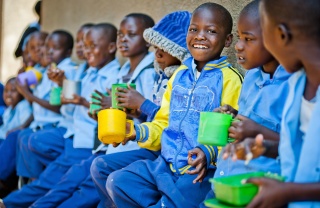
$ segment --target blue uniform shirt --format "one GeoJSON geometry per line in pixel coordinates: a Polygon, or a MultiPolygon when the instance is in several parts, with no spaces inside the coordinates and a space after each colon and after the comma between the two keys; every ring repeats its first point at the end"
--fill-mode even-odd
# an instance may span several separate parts
{"type": "MultiPolygon", "coordinates": [[[[87,70],[86,75],[81,82],[81,96],[90,102],[91,98],[91,95],[94,90],[97,90],[101,92],[105,92],[107,88],[111,88],[112,84],[116,83],[120,67],[118,60],[116,59],[109,63],[99,70],[95,68],[91,67],[87,70]]],[[[74,129],[68,129],[65,135],[66,138],[73,135],[74,145],[75,148],[93,148],[94,140],[94,134],[97,122],[88,116],[88,108],[82,106],[76,105],[73,115],[73,125],[74,129]]]]}
{"type": "MultiPolygon", "coordinates": [[[[302,133],[299,128],[300,124],[300,117],[301,99],[305,90],[306,76],[304,70],[300,70],[292,75],[289,81],[290,90],[288,96],[283,112],[283,117],[281,125],[281,128],[279,152],[281,164],[281,172],[288,182],[305,183],[320,183],[320,156],[319,158],[320,150],[320,141],[319,137],[320,133],[320,123],[319,119],[320,111],[320,87],[318,87],[317,93],[315,99],[315,104],[309,124],[307,132],[302,140],[302,133]]],[[[320,207],[320,202],[296,202],[289,204],[288,208],[310,208],[320,207]]]]}
{"type": "MultiPolygon", "coordinates": [[[[148,99],[152,100],[153,90],[153,86],[155,81],[156,73],[153,67],[147,67],[153,64],[154,58],[154,53],[149,52],[147,56],[145,56],[143,60],[139,63],[134,72],[128,83],[135,83],[136,85],[136,90],[143,96],[148,99]]],[[[114,148],[112,145],[109,145],[107,150],[107,154],[118,152],[128,151],[132,150],[139,149],[139,147],[136,142],[129,141],[124,147],[121,143],[118,147],[114,148]]],[[[122,66],[120,71],[118,77],[117,83],[123,83],[122,77],[128,74],[128,73],[130,69],[130,62],[128,61],[122,66]]],[[[135,124],[142,122],[138,119],[134,119],[135,124]]]]}
{"type": "MultiPolygon", "coordinates": [[[[30,125],[30,128],[34,128],[38,126],[42,127],[43,126],[49,124],[58,123],[62,118],[61,114],[56,113],[45,108],[41,106],[38,103],[34,102],[32,103],[34,120],[30,125]]],[[[48,78],[46,71],[43,71],[43,76],[41,81],[36,87],[33,93],[35,96],[41,99],[49,101],[50,97],[50,92],[52,87],[56,87],[57,85],[48,78]]],[[[65,74],[68,79],[72,74],[72,73],[75,67],[75,65],[71,60],[70,58],[66,58],[60,62],[57,66],[57,68],[58,68],[65,71],[65,74]]]]}
{"type": "MultiPolygon", "coordinates": [[[[74,110],[76,105],[72,104],[65,104],[61,106],[60,111],[63,117],[59,123],[58,125],[59,127],[63,127],[67,129],[69,129],[73,131],[73,116],[74,110]]],[[[85,63],[79,65],[77,68],[71,70],[69,70],[73,72],[72,75],[69,73],[71,78],[68,79],[76,81],[81,81],[84,76],[86,75],[86,71],[85,70],[87,66],[87,65],[86,61],[85,63]]]]}
{"type": "Polygon", "coordinates": [[[15,128],[20,126],[29,118],[32,113],[32,109],[30,104],[27,100],[23,100],[19,102],[13,110],[11,106],[10,106],[6,109],[3,115],[3,125],[0,126],[0,139],[5,139],[6,137],[7,132],[15,128]]]}
{"type": "MultiPolygon", "coordinates": [[[[282,115],[283,107],[287,97],[289,89],[287,80],[290,76],[281,65],[279,66],[275,72],[273,77],[271,80],[269,74],[263,72],[261,68],[258,68],[248,71],[245,77],[239,99],[239,110],[238,114],[248,117],[257,123],[279,133],[282,115]]],[[[215,173],[215,177],[218,177],[243,173],[249,172],[260,171],[279,173],[280,175],[280,165],[277,160],[264,157],[261,157],[254,159],[246,166],[242,160],[232,161],[232,159],[223,160],[220,155],[217,166],[217,169],[215,173]]]]}

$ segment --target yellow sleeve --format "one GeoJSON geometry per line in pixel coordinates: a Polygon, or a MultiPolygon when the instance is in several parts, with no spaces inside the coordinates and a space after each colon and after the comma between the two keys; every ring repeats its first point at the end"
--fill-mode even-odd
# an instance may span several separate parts
{"type": "Polygon", "coordinates": [[[167,87],[162,99],[161,106],[159,110],[156,114],[153,121],[151,122],[146,122],[139,125],[135,125],[136,135],[136,140],[137,140],[140,147],[155,151],[160,150],[161,146],[161,136],[163,131],[168,125],[169,121],[170,101],[171,99],[172,85],[177,73],[181,70],[186,69],[187,67],[183,65],[181,66],[180,66],[169,80],[167,86],[167,87]]]}
{"type": "Polygon", "coordinates": [[[238,70],[232,67],[226,67],[222,69],[223,77],[223,89],[221,99],[221,106],[227,104],[238,110],[238,99],[240,95],[243,79],[243,77],[238,70]]]}

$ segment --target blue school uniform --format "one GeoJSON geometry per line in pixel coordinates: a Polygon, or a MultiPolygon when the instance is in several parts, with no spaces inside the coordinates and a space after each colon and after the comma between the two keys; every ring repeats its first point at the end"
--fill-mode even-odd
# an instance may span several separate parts
{"type": "Polygon", "coordinates": [[[32,114],[32,109],[30,104],[27,100],[23,100],[18,103],[14,109],[10,106],[5,110],[3,118],[4,118],[4,122],[0,129],[0,151],[1,155],[0,160],[0,180],[4,180],[15,171],[15,160],[16,156],[15,152],[16,146],[16,139],[12,139],[12,137],[17,135],[21,130],[15,132],[17,133],[12,133],[7,136],[7,132],[13,129],[22,125],[32,114]]]}
{"type": "Polygon", "coordinates": [[[237,102],[241,87],[242,77],[226,60],[226,56],[219,59],[209,62],[204,67],[199,78],[195,75],[197,70],[193,58],[187,59],[184,63],[169,80],[168,85],[162,100],[162,104],[152,123],[144,123],[135,128],[137,132],[137,138],[139,141],[139,145],[155,150],[161,148],[161,154],[155,161],[147,160],[143,160],[137,161],[122,169],[114,172],[109,175],[106,186],[109,195],[117,207],[147,207],[151,206],[160,207],[197,207],[203,199],[211,187],[207,180],[214,175],[215,168],[212,163],[216,160],[216,156],[217,148],[212,146],[198,144],[196,140],[199,122],[200,111],[210,111],[224,103],[232,103],[232,106],[237,106],[237,102]],[[188,170],[192,170],[194,167],[189,166],[187,160],[188,151],[197,147],[201,149],[206,155],[208,169],[207,174],[202,183],[193,184],[192,182],[198,175],[184,174],[188,170]],[[126,180],[126,184],[123,183],[125,178],[130,178],[130,180],[126,180]],[[141,138],[138,134],[143,135],[141,138]]]}
{"type": "MultiPolygon", "coordinates": [[[[60,121],[62,121],[65,115],[59,114],[45,108],[35,102],[32,103],[34,120],[31,124],[29,128],[22,130],[18,136],[17,166],[17,173],[19,176],[32,177],[37,177],[43,169],[43,166],[39,164],[39,162],[29,148],[29,142],[32,137],[37,137],[36,132],[41,129],[48,129],[55,128],[60,121]]],[[[42,71],[43,77],[40,83],[36,87],[33,93],[38,98],[49,101],[50,97],[50,92],[52,87],[57,87],[57,84],[53,82],[49,79],[45,70],[42,71]]],[[[64,58],[57,66],[58,68],[65,71],[66,78],[72,77],[72,75],[76,66],[72,61],[71,58],[64,58]]],[[[61,131],[65,131],[65,129],[60,129],[61,131]]]]}
{"type": "MultiPolygon", "coordinates": [[[[82,166],[76,165],[72,166],[64,176],[62,180],[43,197],[36,201],[31,207],[41,207],[49,205],[53,207],[55,206],[62,207],[70,207],[70,205],[81,207],[89,207],[98,204],[99,198],[90,174],[90,167],[93,160],[97,157],[105,153],[104,149],[101,145],[95,153],[87,159],[81,162],[82,166]],[[81,170],[82,174],[78,173],[81,170]]],[[[151,65],[152,65],[154,58],[152,53],[151,53],[143,59],[137,67],[130,80],[136,83],[137,89],[143,96],[149,97],[151,96],[143,93],[150,92],[146,90],[144,92],[139,90],[147,88],[149,83],[144,81],[145,80],[153,81],[154,77],[154,73],[145,73],[145,69],[148,72],[154,71],[151,65]]],[[[126,155],[122,159],[118,158],[114,163],[111,170],[115,170],[124,167],[137,159],[137,158],[144,159],[148,158],[155,159],[154,153],[150,153],[146,150],[135,156],[130,154],[130,156],[126,155]]],[[[125,64],[121,69],[117,78],[119,83],[123,83],[122,77],[128,73],[131,65],[125,64]]],[[[132,150],[132,146],[127,145],[123,146],[122,145],[114,148],[109,152],[109,146],[107,154],[124,151],[132,150]]]]}
{"type": "MultiPolygon", "coordinates": [[[[282,116],[283,107],[287,97],[289,89],[287,80],[290,76],[281,65],[275,71],[272,79],[270,79],[270,75],[264,72],[259,68],[253,69],[247,72],[244,81],[239,99],[239,110],[238,114],[248,117],[257,123],[275,132],[280,133],[280,127],[282,116]]],[[[280,164],[277,160],[265,157],[261,157],[251,160],[249,164],[245,166],[245,162],[241,160],[234,161],[230,158],[223,160],[220,154],[217,166],[217,170],[214,177],[219,177],[244,173],[258,171],[271,172],[280,174],[280,164]]]]}
{"type": "MultiPolygon", "coordinates": [[[[28,206],[44,195],[58,183],[68,170],[72,166],[79,163],[83,160],[89,158],[92,154],[93,141],[95,129],[97,125],[96,121],[95,121],[88,116],[88,109],[83,106],[79,106],[77,105],[74,112],[74,130],[68,131],[65,136],[69,136],[65,140],[64,152],[54,161],[47,166],[38,179],[29,184],[24,186],[18,191],[12,193],[5,198],[4,202],[8,207],[13,206],[28,206]],[[19,197],[19,201],[15,200],[19,197]]],[[[105,91],[106,88],[110,88],[112,84],[116,82],[117,75],[120,67],[118,60],[114,60],[99,70],[95,68],[91,67],[87,70],[86,75],[82,80],[82,85],[81,96],[85,98],[89,101],[92,93],[95,89],[99,91],[105,91]]]]}
{"type": "MultiPolygon", "coordinates": [[[[136,90],[143,96],[147,99],[152,99],[152,94],[153,90],[152,86],[153,86],[155,81],[156,75],[153,65],[154,57],[154,53],[149,52],[140,62],[133,73],[130,79],[127,83],[135,83],[136,85],[136,90]]],[[[108,146],[107,154],[132,150],[139,149],[139,147],[136,142],[129,141],[124,147],[121,143],[118,147],[115,148],[111,145],[108,146]]],[[[122,66],[118,76],[118,83],[124,83],[123,78],[123,76],[127,75],[130,69],[130,62],[128,61],[122,66]]],[[[145,118],[139,119],[134,119],[135,124],[137,124],[144,121],[146,117],[145,118]]],[[[140,116],[143,117],[145,116],[140,116]]]]}
{"type": "Polygon", "coordinates": [[[30,103],[26,100],[22,100],[13,108],[10,106],[6,109],[3,115],[3,125],[0,126],[0,139],[5,139],[6,137],[7,132],[13,129],[22,125],[30,117],[32,113],[32,109],[30,103]]]}
{"type": "MultiPolygon", "coordinates": [[[[306,78],[305,70],[301,70],[292,75],[289,81],[290,90],[288,96],[283,112],[283,117],[281,125],[279,152],[281,164],[281,174],[285,177],[287,182],[304,183],[320,183],[320,161],[319,152],[320,142],[319,138],[320,132],[320,124],[319,120],[320,110],[320,86],[318,88],[315,99],[315,104],[309,124],[307,132],[304,136],[300,129],[300,117],[301,99],[305,90],[306,78]],[[303,135],[305,139],[302,139],[303,135]]],[[[311,208],[320,207],[320,202],[295,202],[289,204],[288,208],[311,208]]]]}
{"type": "MultiPolygon", "coordinates": [[[[66,104],[61,106],[60,111],[63,118],[61,119],[56,128],[43,129],[34,133],[29,138],[29,142],[27,148],[24,149],[24,157],[29,158],[33,158],[31,163],[30,160],[25,160],[25,167],[28,168],[24,170],[24,174],[32,178],[38,178],[40,174],[44,168],[46,166],[58,157],[62,152],[64,148],[64,135],[68,128],[73,128],[73,114],[75,106],[74,104],[66,104]]],[[[84,70],[88,67],[86,63],[82,64],[78,67],[72,66],[74,65],[69,66],[65,60],[65,64],[59,65],[60,69],[65,71],[66,75],[69,79],[79,81],[85,74],[84,70]]]]}

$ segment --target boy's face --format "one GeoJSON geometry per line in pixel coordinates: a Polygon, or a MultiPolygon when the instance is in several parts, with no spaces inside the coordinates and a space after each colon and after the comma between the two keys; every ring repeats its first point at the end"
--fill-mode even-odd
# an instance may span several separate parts
{"type": "Polygon", "coordinates": [[[293,43],[285,43],[279,30],[279,27],[272,22],[268,16],[269,15],[265,12],[263,3],[261,3],[260,6],[260,22],[262,30],[263,40],[264,44],[266,48],[280,63],[288,72],[292,73],[297,71],[301,69],[301,64],[299,63],[294,55],[294,53],[295,47],[291,44],[293,43]]]}
{"type": "Polygon", "coordinates": [[[145,53],[148,51],[148,47],[146,42],[143,37],[143,33],[145,29],[143,25],[140,21],[135,18],[131,17],[128,17],[121,22],[120,27],[118,32],[117,43],[117,47],[123,57],[134,57],[143,53],[145,53]]]}
{"type": "Polygon", "coordinates": [[[240,65],[246,69],[252,69],[266,64],[274,59],[270,53],[266,50],[263,44],[262,32],[261,29],[259,19],[246,14],[242,14],[239,18],[237,26],[238,31],[237,32],[238,36],[238,40],[235,46],[237,61],[240,65]]]}
{"type": "Polygon", "coordinates": [[[15,107],[23,98],[19,92],[18,92],[14,83],[14,80],[10,80],[12,81],[7,82],[4,89],[3,98],[6,105],[9,106],[15,107]]]}
{"type": "Polygon", "coordinates": [[[79,30],[76,37],[76,41],[75,45],[77,57],[81,60],[85,60],[86,58],[85,59],[84,48],[84,43],[83,41],[84,35],[87,30],[84,28],[83,28],[79,30]]]}
{"type": "Polygon", "coordinates": [[[54,35],[49,35],[46,41],[46,45],[45,43],[46,49],[46,53],[49,63],[54,63],[58,64],[64,59],[71,56],[71,51],[65,47],[66,43],[66,39],[64,36],[57,34],[52,34],[54,35]]]}
{"type": "Polygon", "coordinates": [[[176,65],[180,65],[181,63],[178,59],[170,55],[170,54],[155,46],[154,45],[155,53],[155,59],[158,63],[162,70],[170,66],[176,65]]]}
{"type": "Polygon", "coordinates": [[[45,44],[45,40],[39,36],[32,36],[28,42],[27,47],[28,52],[30,56],[31,61],[36,62],[34,63],[39,63],[41,58],[41,47],[45,44]]]}
{"type": "Polygon", "coordinates": [[[187,42],[188,48],[191,54],[196,61],[206,63],[212,60],[218,59],[224,47],[228,47],[232,41],[232,36],[227,34],[223,25],[221,19],[218,14],[213,12],[209,9],[203,8],[203,9],[196,11],[192,16],[187,37],[187,42]]]}
{"type": "MultiPolygon", "coordinates": [[[[107,34],[104,33],[103,30],[99,29],[90,29],[85,35],[84,40],[84,44],[86,57],[89,65],[93,67],[96,67],[100,69],[102,67],[109,61],[111,60],[110,47],[109,49],[110,44],[108,40],[107,34]]],[[[115,46],[114,49],[115,51],[115,46]]]]}

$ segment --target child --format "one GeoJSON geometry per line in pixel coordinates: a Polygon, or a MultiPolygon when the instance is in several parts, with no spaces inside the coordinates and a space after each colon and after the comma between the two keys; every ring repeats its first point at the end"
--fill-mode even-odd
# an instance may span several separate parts
{"type": "MultiPolygon", "coordinates": [[[[28,177],[33,178],[38,178],[45,166],[47,166],[61,154],[63,150],[64,146],[64,135],[67,129],[71,129],[73,124],[73,114],[75,105],[71,104],[61,105],[60,111],[63,117],[58,124],[56,128],[44,129],[39,131],[33,136],[29,139],[28,148],[24,149],[25,153],[29,158],[26,165],[24,166],[28,167],[28,177]],[[31,166],[30,162],[30,158],[33,158],[33,162],[31,166]]],[[[49,79],[55,82],[60,86],[62,85],[62,81],[66,78],[65,74],[63,70],[57,70],[54,72],[49,69],[50,73],[48,73],[49,79]]],[[[72,69],[72,75],[68,77],[70,79],[79,81],[84,75],[87,68],[86,62],[76,69],[72,69]]],[[[83,25],[77,35],[76,48],[77,54],[83,54],[82,47],[79,47],[79,41],[83,42],[82,41],[83,33],[89,30],[92,25],[83,25]]],[[[79,58],[83,58],[83,55],[79,57],[79,58]]]]}
{"type": "MultiPolygon", "coordinates": [[[[116,47],[116,36],[117,30],[113,25],[106,23],[94,25],[85,35],[85,47],[88,63],[91,67],[86,71],[86,75],[82,80],[82,84],[81,95],[74,95],[74,99],[69,100],[63,99],[76,105],[73,115],[73,124],[72,128],[68,128],[66,134],[64,135],[65,139],[64,149],[62,153],[57,159],[50,163],[37,179],[30,184],[24,186],[18,191],[12,193],[4,199],[5,206],[17,206],[21,207],[29,206],[38,199],[43,196],[56,185],[73,165],[79,165],[82,160],[89,158],[92,154],[94,131],[97,125],[95,121],[88,116],[89,101],[92,92],[96,89],[100,91],[111,87],[112,84],[116,82],[116,78],[120,67],[119,62],[115,59],[116,47]],[[19,201],[14,199],[19,198],[19,201]]],[[[77,179],[82,176],[82,172],[76,172],[73,179],[77,179]]],[[[52,198],[53,202],[60,198],[52,198]]],[[[69,190],[63,186],[63,190],[69,190]]],[[[46,203],[45,207],[49,206],[46,203]]]]}
{"type": "MultiPolygon", "coordinates": [[[[153,102],[145,98],[135,90],[131,89],[127,91],[130,91],[122,96],[128,96],[128,103],[121,103],[123,107],[134,109],[132,108],[136,106],[140,106],[139,108],[142,113],[148,115],[148,119],[149,121],[153,120],[154,114],[158,111],[162,97],[162,96],[167,85],[168,80],[179,66],[179,64],[190,57],[186,43],[186,38],[191,16],[190,12],[186,11],[177,11],[167,15],[163,18],[152,28],[146,29],[144,32],[144,39],[155,47],[155,55],[154,66],[159,78],[155,83],[154,86],[153,102]]],[[[137,160],[146,159],[153,160],[157,158],[159,154],[159,151],[156,152],[141,148],[142,149],[100,156],[94,160],[91,169],[91,174],[101,199],[99,207],[110,207],[115,206],[108,195],[105,185],[108,177],[111,172],[118,170],[128,165],[137,160]]],[[[119,90],[125,92],[124,89],[119,90]]]]}
{"type": "MultiPolygon", "coordinates": [[[[320,127],[319,118],[320,110],[319,103],[320,95],[319,87],[320,83],[319,58],[320,49],[319,44],[319,38],[320,26],[313,24],[320,19],[320,2],[316,0],[308,0],[303,2],[296,0],[262,0],[260,4],[260,14],[264,43],[266,47],[285,68],[289,73],[294,73],[289,80],[289,92],[284,109],[281,126],[279,152],[281,164],[281,173],[286,179],[286,183],[264,178],[258,179],[249,179],[248,182],[256,184],[260,186],[260,190],[248,207],[282,207],[289,204],[289,208],[296,207],[320,207],[319,191],[320,193],[319,176],[319,149],[320,141],[318,136],[320,127]]],[[[246,143],[256,149],[263,150],[257,156],[263,154],[267,156],[272,156],[278,149],[274,142],[268,142],[268,140],[263,140],[263,136],[259,135],[255,140],[247,138],[246,143]]]]}
{"type": "MultiPolygon", "coordinates": [[[[229,130],[229,136],[236,139],[239,143],[247,137],[255,137],[258,131],[271,140],[279,140],[280,125],[283,107],[288,93],[288,86],[287,79],[291,76],[285,70],[271,55],[263,46],[263,42],[259,16],[259,0],[255,0],[244,7],[240,14],[237,26],[238,30],[238,40],[235,46],[237,54],[237,59],[238,63],[248,70],[244,80],[239,100],[239,112],[226,105],[219,109],[223,112],[229,111],[233,113],[239,121],[233,122],[229,130]],[[270,92],[273,95],[270,98],[270,92]]],[[[224,160],[220,156],[219,158],[216,171],[214,177],[219,177],[257,171],[270,172],[280,174],[280,165],[278,161],[274,159],[264,157],[260,157],[251,161],[248,165],[243,161],[232,162],[231,158],[224,160]]],[[[231,148],[231,145],[225,148],[231,148]]]]}
{"type": "MultiPolygon", "coordinates": [[[[6,140],[7,135],[15,130],[25,128],[24,124],[29,118],[32,114],[32,109],[28,101],[23,99],[23,97],[17,90],[15,84],[15,76],[7,81],[4,91],[3,98],[7,106],[8,106],[3,115],[3,123],[0,127],[0,151],[1,155],[0,160],[0,187],[2,183],[6,184],[6,182],[10,181],[9,178],[13,175],[13,171],[9,171],[15,169],[14,164],[8,164],[9,161],[7,159],[15,160],[16,155],[14,150],[16,147],[16,140],[6,140]]],[[[4,197],[7,193],[16,187],[5,187],[0,189],[0,197],[4,197]]]]}
{"type": "MultiPolygon", "coordinates": [[[[29,91],[28,87],[17,82],[18,90],[20,90],[26,99],[32,102],[34,114],[34,121],[30,124],[30,128],[26,129],[19,133],[18,140],[17,165],[17,175],[30,178],[38,176],[42,170],[35,158],[29,155],[28,147],[30,139],[37,136],[36,132],[42,129],[54,129],[62,118],[60,111],[60,106],[52,106],[49,102],[51,88],[57,86],[56,84],[49,80],[47,73],[43,72],[43,77],[40,83],[38,84],[33,93],[29,91]]],[[[46,51],[46,57],[49,63],[57,63],[59,68],[63,69],[65,72],[67,77],[71,76],[75,66],[70,57],[72,52],[73,44],[73,37],[67,31],[57,30],[48,36],[45,43],[46,51]]],[[[59,126],[59,134],[64,134],[66,130],[66,126],[59,126]]]]}
{"type": "MultiPolygon", "coordinates": [[[[90,175],[90,167],[92,162],[97,156],[105,154],[108,150],[104,147],[94,148],[94,154],[80,163],[72,166],[57,185],[51,189],[49,193],[35,202],[31,207],[38,207],[49,206],[54,207],[59,205],[59,207],[68,207],[72,206],[83,207],[90,207],[94,206],[98,203],[99,198],[90,175]],[[86,194],[86,198],[82,196],[86,194]],[[68,192],[65,191],[67,188],[68,192]]],[[[136,61],[138,56],[144,55],[134,70],[131,78],[136,84],[138,89],[144,89],[144,93],[151,93],[151,91],[145,89],[148,87],[150,80],[154,80],[154,69],[149,67],[151,63],[152,65],[153,57],[148,51],[147,43],[143,41],[142,36],[144,29],[153,26],[154,22],[150,16],[143,14],[130,14],[121,22],[124,22],[130,18],[131,24],[124,26],[121,25],[118,34],[121,33],[126,37],[122,37],[122,41],[126,44],[126,48],[125,52],[128,56],[130,64],[126,64],[121,68],[118,76],[118,80],[120,79],[130,71],[131,61],[136,61]],[[132,23],[132,18],[135,22],[132,23]]],[[[124,151],[133,148],[130,146],[122,146],[124,147],[113,148],[114,151],[124,151]]],[[[86,47],[90,47],[93,42],[85,42],[86,47]]],[[[117,44],[119,49],[119,43],[119,39],[117,39],[117,44]]],[[[144,94],[144,96],[151,97],[147,94],[144,94]]],[[[138,63],[132,62],[133,65],[138,63]]]]}
{"type": "Polygon", "coordinates": [[[153,205],[167,207],[197,207],[204,198],[210,187],[208,179],[213,176],[215,168],[212,164],[216,160],[217,148],[212,146],[198,144],[196,140],[199,122],[200,111],[211,111],[219,105],[230,102],[233,107],[237,106],[237,100],[241,88],[242,76],[226,61],[226,57],[220,56],[224,47],[230,46],[232,39],[232,18],[229,12],[222,6],[214,3],[206,3],[199,6],[194,12],[192,16],[187,37],[188,49],[193,57],[186,60],[181,68],[177,70],[170,80],[162,100],[162,104],[152,123],[144,123],[135,127],[136,139],[141,147],[159,151],[161,139],[161,154],[155,161],[143,160],[137,161],[122,169],[111,173],[107,180],[107,191],[117,207],[147,207],[153,205]],[[130,177],[130,180],[123,180],[130,177]]]}

